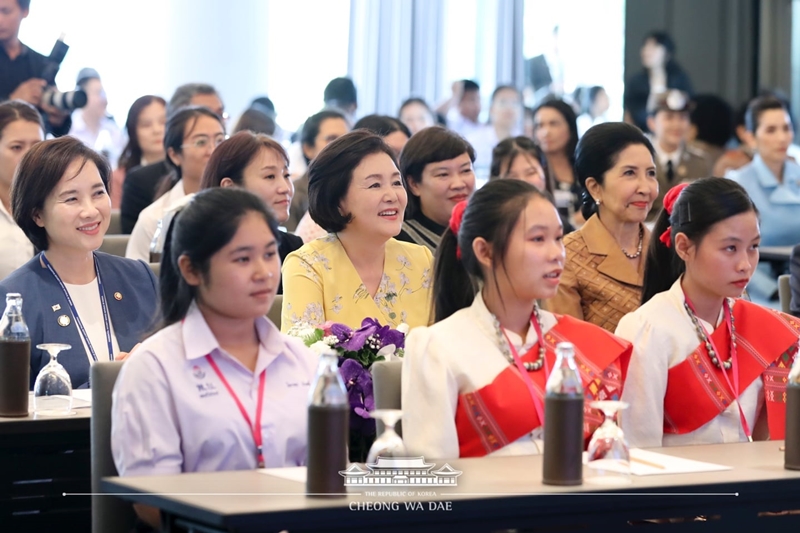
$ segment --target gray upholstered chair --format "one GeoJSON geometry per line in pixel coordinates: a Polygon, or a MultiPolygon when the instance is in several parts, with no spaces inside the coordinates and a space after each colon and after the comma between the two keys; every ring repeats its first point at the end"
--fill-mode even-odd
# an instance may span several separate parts
{"type": "Polygon", "coordinates": [[[272,306],[267,314],[267,318],[280,329],[281,327],[281,319],[282,303],[283,295],[276,295],[275,299],[272,306]]]}
{"type": "MultiPolygon", "coordinates": [[[[401,409],[401,382],[402,360],[396,360],[392,361],[380,361],[373,364],[371,370],[373,381],[373,391],[376,409],[401,409]]],[[[378,420],[377,425],[377,434],[379,435],[383,432],[384,428],[382,423],[378,420]]],[[[399,422],[395,428],[397,433],[402,436],[402,422],[399,422]]]]}
{"type": "Polygon", "coordinates": [[[161,263],[149,263],[150,268],[154,274],[157,280],[158,279],[160,275],[160,269],[161,263]]]}
{"type": "Polygon", "coordinates": [[[103,477],[118,476],[111,452],[111,419],[112,391],[123,362],[116,361],[112,362],[97,362],[91,368],[92,401],[91,434],[91,469],[92,503],[92,533],[129,532],[133,527],[136,520],[135,513],[131,505],[114,496],[101,495],[100,482],[103,477]]]}
{"type": "Polygon", "coordinates": [[[121,223],[121,214],[119,209],[112,209],[111,214],[109,227],[106,234],[114,234],[112,235],[122,234],[121,223]]]}
{"type": "Polygon", "coordinates": [[[98,251],[121,257],[125,257],[125,254],[130,235],[118,235],[106,234],[103,239],[103,242],[98,251]]]}
{"type": "Polygon", "coordinates": [[[790,274],[783,274],[778,277],[778,286],[780,306],[783,313],[791,314],[790,308],[791,300],[790,274]]]}

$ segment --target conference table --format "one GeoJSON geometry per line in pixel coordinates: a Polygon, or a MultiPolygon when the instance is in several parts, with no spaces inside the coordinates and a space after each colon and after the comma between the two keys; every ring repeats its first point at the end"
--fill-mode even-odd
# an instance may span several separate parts
{"type": "MultiPolygon", "coordinates": [[[[634,476],[630,485],[610,486],[584,484],[573,488],[542,485],[542,456],[461,459],[446,461],[453,469],[462,472],[456,486],[416,487],[350,487],[347,496],[327,498],[305,496],[305,483],[256,471],[243,471],[130,478],[106,478],[101,485],[104,492],[131,501],[160,508],[166,532],[182,531],[248,533],[275,531],[303,532],[408,531],[419,533],[430,531],[486,532],[513,528],[541,531],[618,530],[638,525],[662,531],[800,531],[800,504],[800,471],[784,470],[782,442],[770,441],[753,443],[675,447],[652,450],[667,455],[730,466],[730,470],[699,473],[634,476]]],[[[444,461],[435,461],[438,469],[444,461]]]]}
{"type": "Polygon", "coordinates": [[[0,532],[81,531],[91,531],[91,500],[88,494],[91,490],[90,424],[91,408],[76,408],[70,416],[42,417],[32,414],[19,418],[0,418],[0,509],[0,532]],[[84,495],[65,498],[63,492],[84,495]]]}

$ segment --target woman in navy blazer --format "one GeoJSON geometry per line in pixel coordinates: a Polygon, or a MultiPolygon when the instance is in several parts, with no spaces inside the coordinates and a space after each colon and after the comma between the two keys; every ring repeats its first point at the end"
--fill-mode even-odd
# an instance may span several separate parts
{"type": "Polygon", "coordinates": [[[157,289],[154,275],[145,263],[97,252],[109,225],[111,206],[107,190],[110,168],[104,158],[70,136],[38,143],[21,161],[11,192],[12,216],[40,253],[0,283],[0,294],[19,292],[23,298],[23,314],[29,328],[31,339],[31,388],[41,368],[50,360],[47,353],[35,348],[40,343],[67,343],[73,348],[60,354],[58,360],[68,372],[74,388],[89,387],[89,365],[95,361],[124,358],[154,324],[157,305],[157,289]]]}

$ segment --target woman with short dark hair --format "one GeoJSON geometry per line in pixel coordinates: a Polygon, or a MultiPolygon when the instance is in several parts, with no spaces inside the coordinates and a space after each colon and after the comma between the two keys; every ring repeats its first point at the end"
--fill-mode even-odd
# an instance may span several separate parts
{"type": "Polygon", "coordinates": [[[404,179],[408,200],[402,230],[396,239],[425,246],[435,252],[455,205],[469,198],[475,188],[475,175],[473,165],[476,156],[473,146],[457,133],[440,127],[431,127],[423,130],[412,136],[400,155],[400,169],[404,179]]]}
{"type": "Polygon", "coordinates": [[[40,253],[0,283],[0,294],[20,293],[24,300],[23,313],[31,335],[31,387],[40,369],[51,359],[47,353],[35,348],[39,343],[67,343],[72,348],[59,356],[59,361],[67,371],[75,388],[89,386],[89,366],[97,361],[121,359],[130,351],[153,324],[157,299],[155,277],[147,264],[97,252],[110,223],[110,202],[107,191],[110,168],[104,158],[73,137],[63,137],[42,142],[32,148],[21,161],[12,190],[12,212],[17,223],[40,253]]]}
{"type": "Polygon", "coordinates": [[[298,324],[320,325],[329,320],[357,328],[366,317],[376,318],[383,324],[393,327],[405,322],[411,327],[429,324],[432,254],[426,248],[398,241],[392,238],[400,232],[407,200],[406,191],[392,151],[379,136],[363,129],[342,136],[324,148],[309,166],[309,211],[312,219],[330,234],[326,237],[310,242],[288,256],[283,267],[284,294],[281,330],[286,331],[298,324]]]}

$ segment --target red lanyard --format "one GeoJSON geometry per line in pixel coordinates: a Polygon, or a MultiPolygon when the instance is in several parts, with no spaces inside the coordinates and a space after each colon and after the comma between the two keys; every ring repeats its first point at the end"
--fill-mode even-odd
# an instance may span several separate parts
{"type": "MultiPolygon", "coordinates": [[[[536,391],[535,387],[522,362],[516,349],[510,340],[504,328],[500,327],[506,339],[516,366],[525,382],[533,401],[541,425],[544,426],[544,408],[541,397],[536,391]]],[[[537,320],[532,315],[531,324],[534,328],[537,336],[537,343],[541,346],[545,348],[544,366],[545,374],[545,384],[549,375],[549,369],[547,365],[546,354],[546,348],[541,329],[537,320]]]]}
{"type": "MultiPolygon", "coordinates": [[[[738,362],[735,343],[733,338],[732,317],[732,309],[729,305],[726,298],[723,304],[723,315],[726,327],[731,338],[729,359],[731,363],[731,368],[733,375],[733,384],[732,384],[727,372],[724,368],[722,359],[720,358],[721,354],[716,345],[711,334],[705,330],[705,326],[699,322],[699,316],[697,319],[698,323],[705,333],[708,340],[716,354],[720,365],[720,369],[729,387],[734,393],[740,417],[741,425],[749,442],[753,441],[751,432],[739,400],[739,385],[738,362]]],[[[695,308],[688,296],[684,294],[686,303],[695,315],[697,317],[695,308]]]]}
{"type": "Polygon", "coordinates": [[[245,408],[225,377],[209,353],[206,358],[213,369],[235,402],[252,433],[253,438],[256,446],[256,457],[258,468],[264,468],[265,466],[263,455],[263,444],[261,426],[263,399],[265,385],[266,369],[260,374],[256,413],[256,422],[254,426],[245,408]]]}

